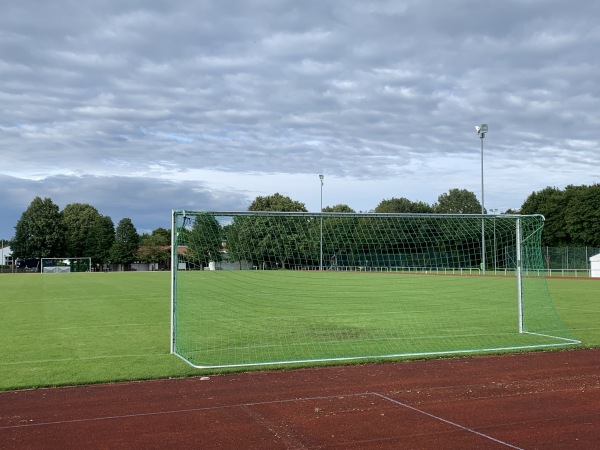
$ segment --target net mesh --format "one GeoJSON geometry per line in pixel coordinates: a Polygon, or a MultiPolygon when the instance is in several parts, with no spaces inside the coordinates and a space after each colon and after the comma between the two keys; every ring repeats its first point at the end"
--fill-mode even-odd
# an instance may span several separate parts
{"type": "Polygon", "coordinates": [[[542,216],[477,216],[323,213],[232,213],[173,211],[173,274],[172,351],[197,367],[217,367],[295,363],[532,348],[576,344],[557,315],[545,282],[540,243],[543,220],[542,216]],[[517,229],[519,226],[522,275],[519,285],[516,271],[518,262],[517,229]]]}

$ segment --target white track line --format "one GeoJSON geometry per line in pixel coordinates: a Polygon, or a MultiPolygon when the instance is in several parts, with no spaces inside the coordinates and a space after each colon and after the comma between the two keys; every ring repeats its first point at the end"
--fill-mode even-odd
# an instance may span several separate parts
{"type": "Polygon", "coordinates": [[[372,394],[390,402],[411,410],[448,424],[463,430],[477,435],[495,442],[514,449],[523,450],[522,448],[513,445],[472,429],[429,413],[391,398],[379,393],[373,392],[372,394]]]}
{"type": "Polygon", "coordinates": [[[215,406],[191,408],[174,410],[152,411],[140,413],[128,414],[109,416],[101,416],[84,418],[42,422],[22,423],[11,425],[0,426],[0,430],[5,429],[33,427],[46,426],[86,422],[109,420],[114,420],[143,417],[162,415],[190,413],[217,410],[238,408],[286,403],[298,402],[316,400],[326,400],[339,398],[363,396],[372,396],[374,393],[366,392],[361,393],[355,393],[326,396],[304,397],[267,401],[215,406]]]}
{"type": "Polygon", "coordinates": [[[59,425],[98,421],[113,420],[117,420],[162,415],[189,413],[234,408],[246,408],[254,406],[282,403],[300,402],[304,401],[336,399],[351,397],[374,396],[448,424],[513,449],[522,450],[523,449],[472,429],[434,415],[379,393],[375,392],[364,392],[362,393],[351,393],[326,396],[321,396],[297,398],[227,405],[193,408],[174,410],[169,410],[109,416],[103,416],[64,420],[44,422],[22,423],[11,425],[0,426],[0,430],[34,427],[59,425]]]}

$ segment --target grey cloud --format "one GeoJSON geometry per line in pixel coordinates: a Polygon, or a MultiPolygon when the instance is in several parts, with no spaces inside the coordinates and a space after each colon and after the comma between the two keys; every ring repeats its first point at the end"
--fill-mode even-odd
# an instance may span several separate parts
{"type": "MultiPolygon", "coordinates": [[[[230,173],[234,187],[236,174],[265,173],[311,174],[323,170],[335,177],[361,180],[400,178],[413,185],[470,151],[477,156],[478,141],[472,126],[485,121],[491,125],[486,144],[492,154],[489,160],[500,180],[511,179],[513,160],[546,168],[548,175],[530,181],[520,198],[508,197],[502,201],[517,208],[527,195],[552,181],[564,184],[595,181],[593,170],[598,164],[600,90],[596,80],[600,67],[596,55],[600,40],[596,19],[600,14],[600,2],[585,0],[572,4],[557,0],[517,0],[489,3],[466,0],[313,1],[267,0],[222,2],[182,0],[167,2],[126,0],[94,2],[24,0],[4,6],[0,21],[0,147],[3,174],[19,180],[50,180],[55,176],[109,177],[159,180],[198,169],[230,173]]],[[[459,170],[446,188],[463,187],[464,176],[459,170]]],[[[367,196],[355,209],[372,209],[379,201],[367,196]]],[[[378,197],[402,196],[406,185],[398,184],[399,192],[379,192],[378,197]]],[[[300,187],[290,187],[291,192],[303,192],[300,187]]],[[[352,198],[335,201],[352,204],[352,198]]]]}
{"type": "Polygon", "coordinates": [[[172,209],[205,210],[246,210],[251,200],[245,192],[223,192],[213,189],[204,182],[177,182],[150,178],[128,177],[70,176],[63,175],[48,177],[39,181],[26,180],[13,177],[0,176],[0,182],[6,195],[0,201],[0,208],[3,217],[0,223],[0,237],[9,238],[14,235],[14,227],[21,215],[35,197],[49,198],[62,209],[69,203],[87,203],[97,208],[101,214],[111,217],[115,225],[123,218],[130,218],[140,233],[150,232],[158,227],[170,228],[170,213],[172,209]]]}

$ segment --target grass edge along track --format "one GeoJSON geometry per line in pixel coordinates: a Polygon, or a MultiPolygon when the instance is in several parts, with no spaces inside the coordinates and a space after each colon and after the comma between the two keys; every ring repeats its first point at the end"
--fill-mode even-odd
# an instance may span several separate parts
{"type": "MultiPolygon", "coordinates": [[[[165,272],[134,273],[95,273],[58,275],[52,274],[0,275],[1,294],[0,299],[0,390],[174,377],[230,372],[251,369],[196,370],[169,353],[169,274],[165,272]]],[[[548,280],[559,314],[575,336],[583,341],[585,347],[600,347],[600,280],[549,279],[548,280]]],[[[428,281],[431,276],[422,276],[428,281]]]]}

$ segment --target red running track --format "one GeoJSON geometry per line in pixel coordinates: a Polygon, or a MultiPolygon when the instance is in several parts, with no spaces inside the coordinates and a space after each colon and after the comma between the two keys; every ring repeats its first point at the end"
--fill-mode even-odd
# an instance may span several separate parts
{"type": "Polygon", "coordinates": [[[311,449],[339,448],[348,449],[600,449],[600,349],[594,349],[364,365],[244,373],[240,374],[20,391],[0,392],[0,449],[6,449],[184,448],[311,449]]]}

